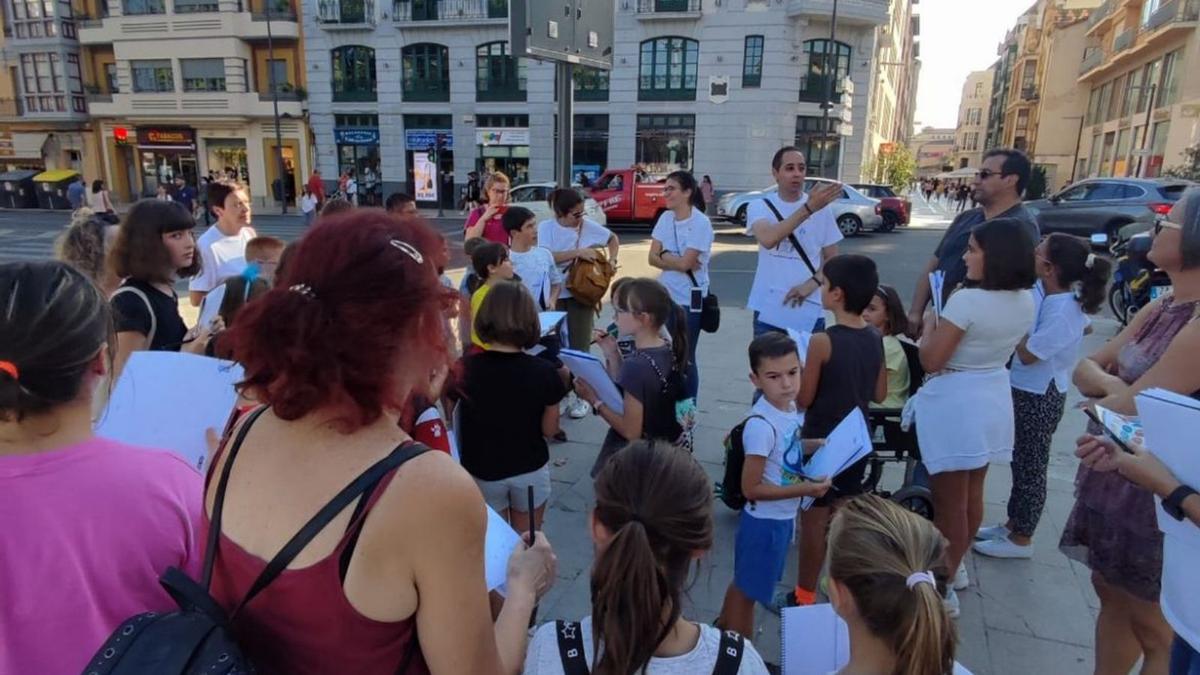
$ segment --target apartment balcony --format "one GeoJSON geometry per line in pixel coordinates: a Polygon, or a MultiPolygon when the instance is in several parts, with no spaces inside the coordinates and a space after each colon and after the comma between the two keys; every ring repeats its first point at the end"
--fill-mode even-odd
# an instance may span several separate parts
{"type": "Polygon", "coordinates": [[[1113,55],[1118,54],[1132,46],[1137,33],[1136,29],[1129,28],[1116,35],[1113,41],[1113,55]]]}
{"type": "Polygon", "coordinates": [[[1142,30],[1148,37],[1153,34],[1155,38],[1160,37],[1157,33],[1161,30],[1167,31],[1186,30],[1194,27],[1200,17],[1200,0],[1172,0],[1162,4],[1148,19],[1142,30]]]}
{"type": "Polygon", "coordinates": [[[1112,52],[1105,54],[1097,48],[1093,48],[1100,56],[1089,52],[1081,66],[1081,81],[1095,80],[1100,81],[1132,67],[1140,65],[1164,47],[1173,45],[1190,32],[1195,30],[1200,22],[1200,0],[1170,0],[1159,7],[1140,28],[1123,31],[1114,39],[1112,52]],[[1099,63],[1093,63],[1098,57],[1099,63]]]}
{"type": "Polygon", "coordinates": [[[1020,100],[1024,102],[1035,102],[1040,99],[1040,95],[1036,86],[1028,86],[1021,89],[1020,100]]]}
{"type": "Polygon", "coordinates": [[[1114,0],[1108,0],[1099,7],[1091,11],[1087,23],[1087,29],[1086,34],[1091,35],[1098,33],[1103,26],[1107,25],[1109,19],[1113,17],[1114,13],[1114,0]]]}
{"type": "Polygon", "coordinates": [[[673,19],[699,19],[702,14],[702,0],[637,0],[636,11],[638,19],[644,21],[648,20],[673,19]]]}
{"type": "Polygon", "coordinates": [[[1102,65],[1105,59],[1105,54],[1103,50],[1097,47],[1090,47],[1085,50],[1083,59],[1080,66],[1080,73],[1081,79],[1083,79],[1102,65]]]}
{"type": "Polygon", "coordinates": [[[10,120],[21,117],[24,113],[23,108],[19,99],[11,98],[0,98],[0,119],[10,120]]]}
{"type": "MultiPolygon", "coordinates": [[[[889,22],[889,2],[885,0],[838,0],[838,25],[875,26],[883,25],[889,22]]],[[[833,0],[788,0],[787,11],[789,17],[810,17],[827,18],[831,16],[833,7],[833,0]]]]}
{"type": "MultiPolygon", "coordinates": [[[[130,40],[175,40],[220,37],[233,37],[254,41],[267,39],[267,25],[265,13],[252,12],[236,3],[223,4],[217,12],[120,15],[84,22],[79,29],[79,42],[84,45],[98,45],[130,40]]],[[[295,13],[276,15],[273,9],[271,19],[271,35],[274,40],[298,40],[302,31],[295,13]]]]}
{"type": "MultiPolygon", "coordinates": [[[[257,92],[219,92],[189,93],[177,92],[147,93],[112,93],[107,101],[99,97],[89,105],[91,114],[97,117],[135,118],[140,116],[177,117],[181,120],[216,117],[269,118],[273,116],[273,103],[270,95],[257,92]]],[[[304,103],[293,93],[288,101],[281,92],[279,104],[279,114],[299,117],[304,114],[304,103]]]]}
{"type": "Polygon", "coordinates": [[[396,24],[409,24],[422,27],[455,27],[475,23],[491,23],[502,24],[508,20],[508,0],[394,0],[392,7],[392,18],[396,24]]]}
{"type": "Polygon", "coordinates": [[[376,22],[375,0],[317,0],[317,22],[326,30],[370,30],[375,26],[376,22]]]}

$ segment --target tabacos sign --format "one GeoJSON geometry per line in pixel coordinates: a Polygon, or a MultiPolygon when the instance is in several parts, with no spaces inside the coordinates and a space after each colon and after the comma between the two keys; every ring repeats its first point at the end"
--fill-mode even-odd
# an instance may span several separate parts
{"type": "Polygon", "coordinates": [[[146,146],[156,146],[195,147],[195,133],[193,129],[187,128],[138,128],[137,133],[137,140],[139,145],[146,146]]]}

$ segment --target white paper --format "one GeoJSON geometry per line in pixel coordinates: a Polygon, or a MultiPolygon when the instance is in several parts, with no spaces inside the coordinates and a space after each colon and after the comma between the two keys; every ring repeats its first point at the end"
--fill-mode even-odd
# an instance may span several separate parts
{"type": "Polygon", "coordinates": [[[789,336],[797,344],[799,357],[802,367],[805,362],[810,341],[812,337],[812,333],[807,331],[803,332],[790,328],[786,330],[789,336]]]}
{"type": "Polygon", "coordinates": [[[173,451],[202,473],[209,459],[206,432],[210,428],[221,434],[238,399],[234,384],[244,378],[242,368],[234,363],[181,352],[137,351],[131,355],[96,426],[95,434],[130,444],[173,451]]]}
{"type": "MultiPolygon", "coordinates": [[[[864,416],[860,409],[855,407],[834,429],[826,438],[824,443],[808,460],[803,467],[803,474],[810,478],[826,477],[833,478],[872,452],[871,435],[864,416]]],[[[804,497],[801,503],[801,508],[807,510],[815,500],[813,497],[804,497]]]]}
{"type": "Polygon", "coordinates": [[[219,309],[223,301],[226,291],[226,284],[222,283],[215,287],[204,297],[199,313],[198,326],[206,326],[210,324],[212,320],[218,316],[219,309]]]}
{"type": "Polygon", "coordinates": [[[832,605],[826,603],[797,607],[789,607],[782,610],[781,648],[783,675],[824,675],[838,671],[850,661],[848,625],[834,612],[832,605]]]}
{"type": "Polygon", "coordinates": [[[618,388],[609,375],[602,361],[596,357],[587,353],[569,349],[562,349],[559,354],[560,359],[574,375],[588,384],[596,393],[604,404],[619,415],[624,415],[623,396],[618,388]]]}
{"type": "MultiPolygon", "coordinates": [[[[1146,449],[1156,455],[1180,482],[1193,487],[1200,486],[1200,462],[1196,462],[1196,438],[1200,437],[1200,401],[1161,389],[1149,389],[1137,395],[1136,404],[1145,435],[1146,449]]],[[[1200,529],[1188,521],[1176,521],[1161,508],[1161,499],[1155,498],[1158,505],[1158,525],[1165,535],[1180,538],[1200,549],[1200,529]]]]}
{"type": "Polygon", "coordinates": [[[935,319],[940,318],[943,311],[944,285],[945,275],[943,270],[935,270],[929,274],[930,287],[935,319]]]}
{"type": "Polygon", "coordinates": [[[544,336],[551,332],[566,316],[566,312],[550,311],[539,312],[539,320],[541,328],[541,335],[544,336]]]}
{"type": "Polygon", "coordinates": [[[784,302],[788,289],[771,289],[768,293],[764,308],[759,310],[758,320],[763,323],[783,329],[791,328],[799,332],[811,332],[816,322],[825,316],[820,300],[814,299],[815,293],[806,298],[799,306],[793,306],[784,302]]]}
{"type": "Polygon", "coordinates": [[[504,595],[508,561],[513,551],[521,542],[520,537],[506,521],[491,508],[485,505],[488,515],[484,555],[486,584],[489,591],[495,590],[504,595]]]}

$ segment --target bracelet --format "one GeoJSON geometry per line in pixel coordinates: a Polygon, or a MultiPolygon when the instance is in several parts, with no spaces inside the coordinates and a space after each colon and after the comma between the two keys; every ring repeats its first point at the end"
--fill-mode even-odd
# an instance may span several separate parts
{"type": "Polygon", "coordinates": [[[813,216],[815,212],[813,210],[809,205],[807,201],[801,206],[807,211],[808,215],[809,216],[813,216]]]}

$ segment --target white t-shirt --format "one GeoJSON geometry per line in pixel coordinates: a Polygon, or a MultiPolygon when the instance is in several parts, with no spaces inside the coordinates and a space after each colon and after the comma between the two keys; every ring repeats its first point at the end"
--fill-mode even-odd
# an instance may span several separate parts
{"type": "MultiPolygon", "coordinates": [[[[652,657],[643,672],[647,675],[694,675],[711,673],[716,665],[722,631],[710,625],[696,624],[702,631],[695,647],[688,653],[672,657],[652,657]]],[[[528,648],[523,671],[523,675],[560,675],[564,673],[557,640],[556,622],[542,624],[536,631],[528,648]]],[[[766,675],[768,671],[762,659],[748,638],[746,639],[738,675],[766,675]]],[[[592,619],[589,615],[580,622],[585,659],[590,670],[594,664],[595,658],[593,651],[592,619]]]]}
{"type": "Polygon", "coordinates": [[[352,177],[347,180],[346,195],[356,195],[358,190],[358,186],[356,180],[352,177]]]}
{"type": "MultiPolygon", "coordinates": [[[[582,225],[582,237],[580,230],[564,227],[553,218],[539,223],[537,230],[538,234],[537,245],[555,253],[572,250],[579,248],[592,248],[606,246],[613,233],[610,230],[592,220],[585,218],[582,225]]],[[[565,272],[570,265],[571,261],[558,262],[559,269],[565,272]]],[[[564,287],[560,294],[560,298],[572,297],[570,292],[564,287]]]]}
{"type": "Polygon", "coordinates": [[[1190,540],[1174,534],[1166,533],[1163,542],[1163,555],[1162,586],[1160,601],[1164,617],[1177,634],[1194,649],[1200,649],[1200,583],[1195,574],[1195,562],[1200,559],[1200,545],[1196,544],[1194,538],[1190,540]]]}
{"type": "MultiPolygon", "coordinates": [[[[753,455],[767,457],[762,479],[767,482],[776,485],[788,485],[796,482],[785,477],[785,456],[791,458],[793,466],[802,462],[802,452],[800,431],[803,423],[803,414],[793,409],[785,412],[778,409],[763,396],[752,406],[751,415],[758,415],[766,419],[751,418],[746,422],[743,432],[743,446],[747,456],[753,455]]],[[[748,502],[744,507],[744,511],[757,518],[779,520],[790,520],[795,518],[802,498],[748,502]]]]}
{"type": "Polygon", "coordinates": [[[1007,364],[1021,338],[1028,333],[1034,322],[1034,300],[1030,290],[993,291],[976,288],[959,289],[951,295],[943,311],[941,319],[949,321],[966,332],[946,366],[949,370],[980,371],[1002,368],[1007,364]]]}
{"type": "Polygon", "coordinates": [[[528,289],[537,302],[549,309],[548,303],[553,285],[562,283],[563,275],[554,262],[552,253],[546,248],[535,246],[526,252],[518,252],[510,249],[510,258],[514,271],[528,289]]]}
{"type": "MultiPolygon", "coordinates": [[[[767,309],[770,303],[781,304],[788,290],[810,279],[814,275],[786,237],[777,247],[770,249],[759,246],[756,272],[747,304],[748,309],[760,311],[767,309]]],[[[827,206],[808,217],[793,233],[815,268],[820,269],[822,263],[821,250],[842,241],[843,236],[837,226],[831,207],[827,206]]],[[[810,199],[805,193],[795,202],[784,202],[777,193],[750,202],[747,208],[747,234],[753,236],[753,224],[764,220],[772,224],[780,221],[763,201],[768,198],[786,220],[810,199]]],[[[814,322],[823,315],[821,304],[821,292],[817,290],[809,296],[804,306],[812,312],[814,322]]]]}
{"type": "Polygon", "coordinates": [[[201,255],[203,267],[200,274],[192,278],[189,284],[189,290],[206,293],[212,290],[223,280],[229,277],[240,275],[246,267],[245,250],[247,242],[257,236],[253,228],[247,226],[242,228],[239,233],[231,236],[224,235],[214,224],[197,239],[197,252],[201,255]]]}
{"type": "MultiPolygon", "coordinates": [[[[952,672],[948,675],[972,675],[972,673],[960,664],[958,662],[954,662],[952,672]]],[[[838,671],[833,671],[827,674],[830,675],[838,675],[838,671]]]]}
{"type": "Polygon", "coordinates": [[[316,197],[310,194],[300,198],[300,205],[302,213],[308,213],[314,211],[318,201],[316,197]]]}
{"type": "Polygon", "coordinates": [[[1083,333],[1089,322],[1074,294],[1067,292],[1044,296],[1037,314],[1037,319],[1026,343],[1026,349],[1040,360],[1032,365],[1024,365],[1019,358],[1012,362],[1011,383],[1014,388],[1034,394],[1045,394],[1051,381],[1055,383],[1057,392],[1063,393],[1067,391],[1071,381],[1071,374],[1078,360],[1083,333]]]}
{"type": "MultiPolygon", "coordinates": [[[[707,295],[709,287],[709,261],[714,238],[714,232],[711,222],[705,214],[694,207],[687,220],[677,221],[673,211],[665,211],[659,218],[651,234],[652,238],[661,243],[665,252],[681,255],[688,249],[693,249],[699,252],[700,267],[693,272],[703,295],[707,295]]],[[[691,301],[692,282],[686,273],[672,270],[663,270],[659,280],[669,291],[673,300],[684,308],[688,308],[691,301]]]]}

